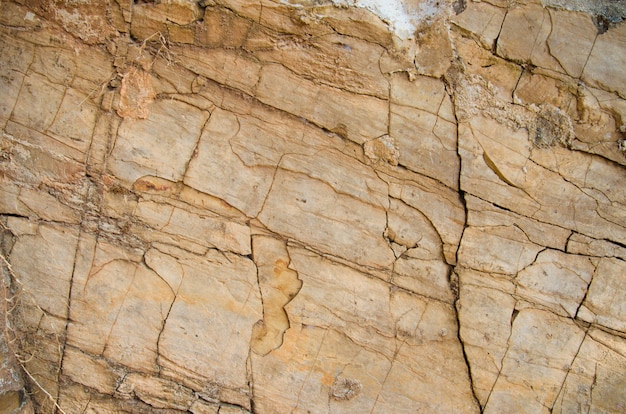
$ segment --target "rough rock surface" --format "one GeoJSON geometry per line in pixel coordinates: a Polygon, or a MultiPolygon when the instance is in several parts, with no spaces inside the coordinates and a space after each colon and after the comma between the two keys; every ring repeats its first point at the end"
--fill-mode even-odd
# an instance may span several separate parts
{"type": "Polygon", "coordinates": [[[13,0],[0,2],[0,233],[4,330],[0,336],[0,411],[19,413],[416,413],[524,413],[622,412],[626,411],[626,28],[621,9],[595,2],[564,6],[561,1],[402,1],[393,10],[379,2],[246,0],[68,1],[13,0]],[[409,20],[388,13],[405,10],[409,20]]]}

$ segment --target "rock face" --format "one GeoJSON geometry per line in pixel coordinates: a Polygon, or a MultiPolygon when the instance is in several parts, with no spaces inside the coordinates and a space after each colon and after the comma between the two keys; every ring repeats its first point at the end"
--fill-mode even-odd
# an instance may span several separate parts
{"type": "Polygon", "coordinates": [[[625,412],[626,400],[626,30],[624,11],[614,6],[603,15],[601,4],[565,7],[558,1],[429,1],[378,2],[245,0],[97,2],[14,0],[0,3],[0,207],[4,333],[0,345],[0,411],[19,413],[362,413],[476,413],[625,412]]]}

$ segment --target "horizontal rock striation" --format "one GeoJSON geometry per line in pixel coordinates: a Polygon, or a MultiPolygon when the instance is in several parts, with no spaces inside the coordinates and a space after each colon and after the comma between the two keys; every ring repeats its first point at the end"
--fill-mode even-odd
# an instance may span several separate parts
{"type": "Polygon", "coordinates": [[[619,6],[532,0],[357,2],[336,1],[220,0],[104,1],[98,2],[13,0],[0,3],[0,222],[5,328],[0,339],[0,411],[16,413],[472,413],[625,412],[626,398],[626,26],[619,6]]]}

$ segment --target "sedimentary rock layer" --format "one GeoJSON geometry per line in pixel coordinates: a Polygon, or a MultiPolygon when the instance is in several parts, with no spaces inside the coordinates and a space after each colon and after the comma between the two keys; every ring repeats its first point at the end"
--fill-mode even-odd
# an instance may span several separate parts
{"type": "Polygon", "coordinates": [[[192,0],[74,2],[17,0],[0,3],[0,233],[6,326],[0,345],[0,405],[10,412],[193,413],[475,413],[622,412],[626,409],[626,70],[624,10],[596,5],[563,7],[560,1],[409,1],[397,2],[192,0]]]}

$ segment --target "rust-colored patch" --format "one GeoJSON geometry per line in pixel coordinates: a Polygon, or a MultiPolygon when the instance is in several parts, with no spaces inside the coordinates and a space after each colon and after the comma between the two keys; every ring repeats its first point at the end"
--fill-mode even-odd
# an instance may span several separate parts
{"type": "Polygon", "coordinates": [[[132,66],[129,71],[123,76],[120,91],[120,97],[117,114],[123,118],[140,119],[144,119],[148,117],[149,113],[149,104],[154,100],[155,94],[150,75],[146,71],[132,66]]]}

